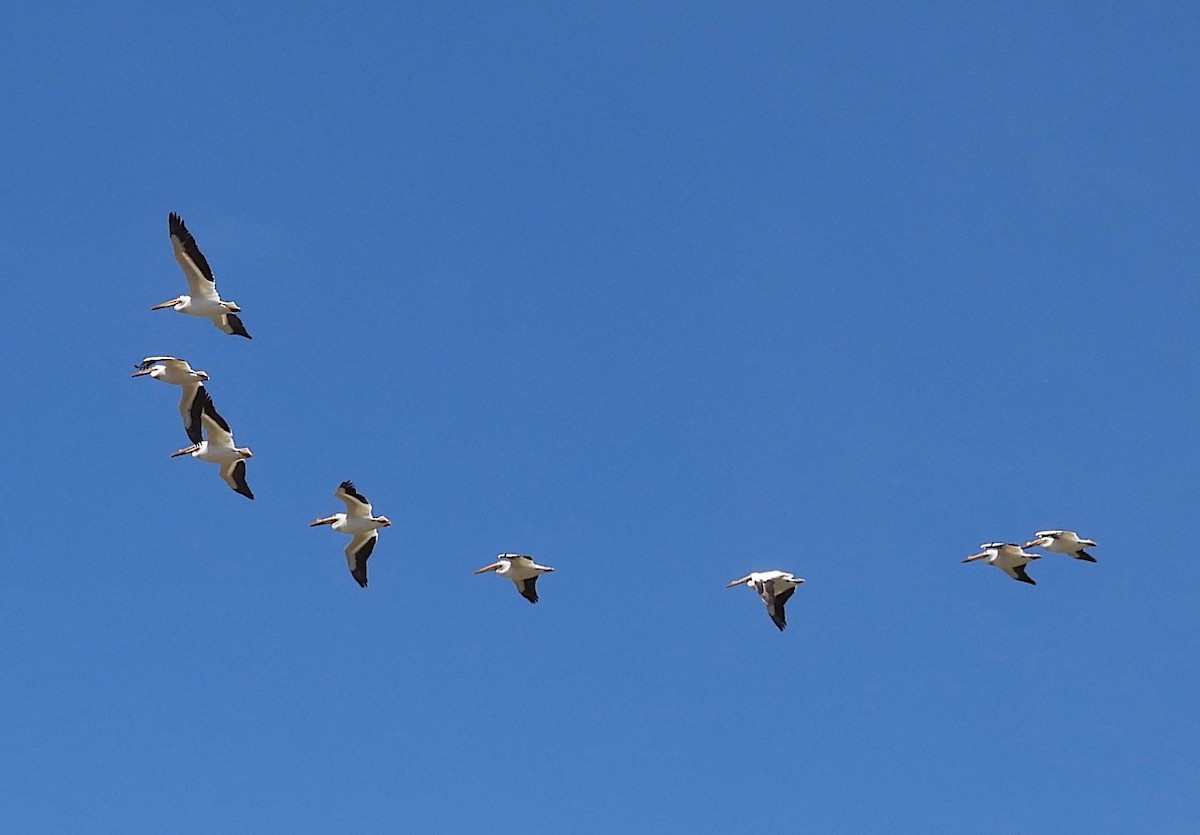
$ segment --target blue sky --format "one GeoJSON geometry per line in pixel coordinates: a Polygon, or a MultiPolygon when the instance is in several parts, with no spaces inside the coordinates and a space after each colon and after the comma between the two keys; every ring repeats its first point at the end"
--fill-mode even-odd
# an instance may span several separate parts
{"type": "Polygon", "coordinates": [[[214,4],[199,8],[128,3],[122,10],[29,4],[9,14],[0,45],[6,164],[0,171],[0,273],[7,278],[5,557],[0,563],[0,816],[13,831],[733,831],[761,825],[820,831],[1191,831],[1200,815],[1195,520],[1200,394],[1197,379],[1200,15],[1184,4],[974,7],[980,4],[478,4],[214,4]],[[253,503],[228,491],[211,465],[166,456],[185,444],[172,388],[128,376],[143,355],[177,354],[211,373],[210,392],[252,459],[253,503]],[[184,216],[254,340],[150,306],[185,290],[167,241],[167,212],[184,216]],[[1049,556],[1030,568],[1036,589],[961,560],[985,540],[1019,540],[1049,526],[1099,539],[1096,566],[1049,556]],[[346,573],[342,538],[306,523],[340,508],[331,491],[348,477],[389,517],[363,592],[346,573]],[[501,551],[521,551],[557,568],[531,607],[503,579],[470,575],[501,551]],[[753,593],[724,583],[767,567],[804,575],[780,635],[753,593]]]}

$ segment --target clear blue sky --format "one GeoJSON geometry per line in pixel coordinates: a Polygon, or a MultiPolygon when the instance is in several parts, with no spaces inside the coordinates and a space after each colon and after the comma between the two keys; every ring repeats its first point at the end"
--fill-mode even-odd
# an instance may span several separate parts
{"type": "Polygon", "coordinates": [[[1197,510],[1200,14],[1186,4],[983,4],[441,3],[128,5],[121,9],[31,3],[8,13],[0,45],[3,148],[0,266],[6,289],[4,559],[0,561],[0,822],[13,831],[737,831],[1193,831],[1200,814],[1197,510]],[[128,377],[143,355],[181,355],[212,374],[211,393],[252,459],[253,503],[228,490],[210,465],[166,456],[186,444],[170,387],[128,377]],[[167,212],[182,213],[255,339],[251,342],[151,305],[185,290],[167,241],[167,212]],[[985,540],[1019,540],[1049,526],[1099,539],[1095,566],[1049,556],[1031,568],[1036,588],[960,560],[985,540]],[[347,575],[341,537],[306,523],[340,508],[331,492],[348,477],[389,517],[364,592],[347,575]],[[747,571],[771,567],[805,576],[780,635],[751,591],[722,587],[747,571]],[[530,607],[506,580],[470,574],[502,551],[523,551],[556,568],[530,607]]]}

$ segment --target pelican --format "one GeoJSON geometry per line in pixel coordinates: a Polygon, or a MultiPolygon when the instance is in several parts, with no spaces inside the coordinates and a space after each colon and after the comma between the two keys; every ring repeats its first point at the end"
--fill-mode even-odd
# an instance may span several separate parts
{"type": "Polygon", "coordinates": [[[989,564],[995,566],[1014,579],[1032,585],[1036,585],[1035,581],[1026,574],[1026,564],[1033,560],[1040,559],[1041,555],[1025,552],[1019,544],[993,542],[980,544],[982,552],[965,558],[963,563],[984,559],[989,564]]]}
{"type": "Polygon", "coordinates": [[[343,481],[335,491],[334,496],[344,502],[347,508],[347,513],[337,513],[314,521],[308,526],[330,525],[334,531],[352,536],[351,541],[344,551],[352,577],[364,589],[368,585],[367,562],[377,544],[379,528],[390,527],[392,522],[385,516],[372,516],[372,504],[359,493],[351,481],[343,481]]]}
{"type": "Polygon", "coordinates": [[[149,376],[169,384],[181,386],[182,392],[179,409],[187,436],[193,443],[200,443],[202,439],[201,413],[203,409],[203,403],[198,394],[206,391],[202,383],[210,379],[207,372],[192,369],[187,361],[167,356],[146,357],[138,366],[132,377],[149,376]]]}
{"type": "Polygon", "coordinates": [[[185,314],[209,318],[218,328],[228,334],[251,338],[237,314],[242,310],[234,301],[221,299],[216,289],[214,275],[205,257],[179,215],[173,212],[169,216],[169,228],[174,255],[184,273],[190,292],[153,306],[151,310],[170,308],[185,314]]]}
{"type": "Polygon", "coordinates": [[[537,604],[539,597],[536,588],[536,582],[540,574],[554,572],[554,568],[536,564],[531,556],[506,553],[497,555],[497,561],[472,572],[477,575],[492,571],[513,581],[520,595],[532,604],[537,604]]]}
{"type": "Polygon", "coordinates": [[[785,605],[794,593],[796,588],[806,581],[802,578],[797,578],[791,573],[778,570],[771,570],[763,572],[753,572],[726,585],[726,589],[745,585],[755,590],[765,603],[770,618],[781,632],[786,628],[785,605]]]}
{"type": "Polygon", "coordinates": [[[1089,539],[1080,539],[1075,531],[1048,530],[1036,532],[1035,538],[1025,544],[1024,548],[1040,548],[1049,552],[1064,554],[1076,559],[1095,563],[1096,559],[1085,550],[1086,547],[1097,547],[1097,543],[1089,539]]]}
{"type": "Polygon", "coordinates": [[[236,447],[228,424],[216,411],[211,398],[202,388],[195,396],[201,411],[201,419],[207,438],[175,452],[170,457],[190,455],[195,459],[220,464],[220,476],[234,491],[250,499],[255,498],[246,481],[246,459],[253,457],[250,449],[236,447]]]}

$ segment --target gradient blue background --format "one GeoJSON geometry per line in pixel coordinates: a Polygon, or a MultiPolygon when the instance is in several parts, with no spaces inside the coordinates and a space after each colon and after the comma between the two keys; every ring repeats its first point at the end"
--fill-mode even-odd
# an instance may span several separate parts
{"type": "Polygon", "coordinates": [[[1200,816],[1197,513],[1200,15],[1190,4],[771,4],[655,3],[208,4],[26,5],[8,11],[0,48],[3,147],[0,266],[5,288],[5,557],[0,562],[0,821],[11,831],[543,831],[1194,831],[1200,816]],[[166,456],[185,443],[170,387],[128,376],[143,355],[180,355],[213,375],[210,390],[241,444],[251,446],[252,503],[228,491],[211,465],[166,456]],[[147,308],[186,289],[167,242],[167,212],[182,213],[255,340],[228,338],[203,321],[147,308]],[[1020,540],[1047,526],[1099,539],[1096,566],[1051,556],[1031,567],[1036,589],[960,560],[984,540],[1020,540]],[[343,538],[305,524],[340,508],[331,491],[348,477],[397,525],[382,535],[365,592],[346,573],[343,538]],[[770,567],[806,576],[780,635],[751,591],[722,586],[747,571],[770,567]],[[510,549],[557,567],[533,608],[504,580],[470,573],[510,549]]]}

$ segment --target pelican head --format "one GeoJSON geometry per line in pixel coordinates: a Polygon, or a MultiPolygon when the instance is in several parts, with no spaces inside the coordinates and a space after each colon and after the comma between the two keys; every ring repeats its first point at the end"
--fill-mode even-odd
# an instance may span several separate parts
{"type": "Polygon", "coordinates": [[[986,551],[969,556],[962,561],[963,563],[967,563],[986,558],[990,556],[989,552],[985,550],[986,551]]]}
{"type": "Polygon", "coordinates": [[[223,305],[228,312],[237,314],[241,312],[240,306],[236,303],[230,300],[224,300],[223,305]]]}
{"type": "Polygon", "coordinates": [[[168,300],[156,305],[151,308],[152,311],[162,309],[173,308],[179,305],[184,305],[190,302],[190,296],[184,294],[168,300]]]}
{"type": "Polygon", "coordinates": [[[317,519],[309,524],[309,527],[313,527],[325,525],[331,525],[338,520],[338,516],[335,515],[317,519]]]}
{"type": "Polygon", "coordinates": [[[472,572],[477,575],[493,571],[503,575],[509,569],[511,562],[506,559],[500,559],[495,562],[472,572]]]}
{"type": "Polygon", "coordinates": [[[732,581],[726,585],[726,588],[731,588],[743,585],[748,585],[752,584],[751,575],[747,575],[739,579],[732,581]]]}
{"type": "Polygon", "coordinates": [[[178,450],[170,455],[171,458],[193,454],[201,448],[201,444],[194,444],[178,450]]]}
{"type": "Polygon", "coordinates": [[[380,527],[388,527],[392,526],[392,521],[385,516],[379,516],[375,517],[375,521],[379,523],[380,527]]]}
{"type": "Polygon", "coordinates": [[[1038,536],[1033,539],[1025,543],[1022,547],[1023,549],[1034,548],[1045,548],[1053,542],[1053,538],[1048,536],[1038,536]]]}
{"type": "Polygon", "coordinates": [[[253,457],[253,454],[249,448],[235,448],[235,452],[243,459],[248,459],[253,457]]]}

